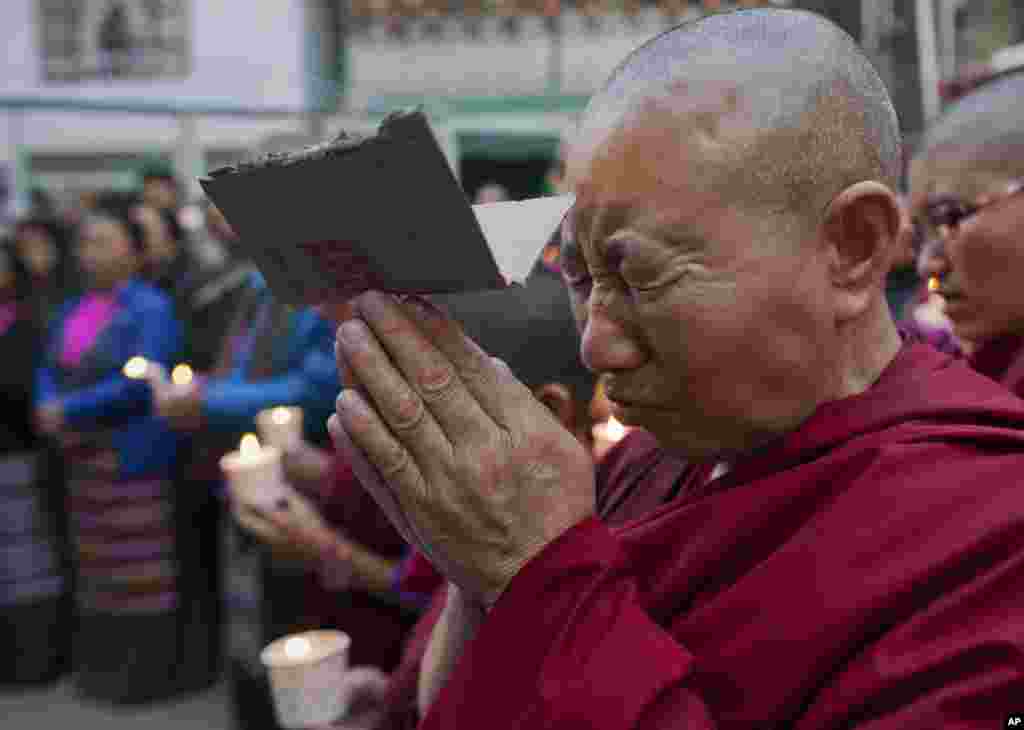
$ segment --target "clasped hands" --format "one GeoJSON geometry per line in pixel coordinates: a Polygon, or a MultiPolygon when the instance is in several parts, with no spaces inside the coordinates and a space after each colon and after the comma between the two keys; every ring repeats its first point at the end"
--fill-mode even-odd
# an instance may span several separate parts
{"type": "Polygon", "coordinates": [[[346,387],[328,424],[337,447],[347,454],[361,480],[401,534],[467,595],[486,606],[492,606],[519,570],[560,534],[594,514],[594,481],[592,460],[583,447],[500,361],[491,358],[463,334],[459,325],[421,297],[402,299],[370,291],[352,301],[354,315],[339,326],[336,348],[339,373],[346,387]]]}

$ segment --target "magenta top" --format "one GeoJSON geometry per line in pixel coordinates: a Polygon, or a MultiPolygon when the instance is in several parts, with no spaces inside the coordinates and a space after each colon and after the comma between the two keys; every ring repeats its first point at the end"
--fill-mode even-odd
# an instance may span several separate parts
{"type": "Polygon", "coordinates": [[[63,366],[71,368],[78,366],[83,355],[92,347],[101,331],[112,319],[118,308],[117,292],[90,292],[83,296],[79,303],[66,320],[63,329],[60,362],[63,366]]]}

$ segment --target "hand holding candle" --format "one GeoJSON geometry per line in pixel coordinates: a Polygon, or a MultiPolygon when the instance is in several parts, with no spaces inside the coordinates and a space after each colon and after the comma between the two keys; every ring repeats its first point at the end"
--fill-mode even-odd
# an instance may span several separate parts
{"type": "Polygon", "coordinates": [[[230,495],[239,504],[251,506],[264,511],[274,510],[279,500],[289,498],[295,493],[285,484],[281,462],[281,453],[278,448],[271,446],[262,446],[255,434],[246,434],[241,440],[238,450],[227,454],[220,460],[220,465],[226,479],[230,495]]]}

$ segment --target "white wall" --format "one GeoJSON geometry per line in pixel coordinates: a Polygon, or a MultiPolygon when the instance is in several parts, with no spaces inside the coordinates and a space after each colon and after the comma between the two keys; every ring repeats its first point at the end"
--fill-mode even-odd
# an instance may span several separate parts
{"type": "MultiPolygon", "coordinates": [[[[550,65],[558,62],[549,36],[538,18],[526,18],[519,36],[509,38],[498,29],[498,19],[485,20],[482,36],[476,40],[470,39],[456,22],[441,42],[425,35],[421,26],[413,26],[408,39],[399,41],[378,28],[353,39],[350,48],[350,98],[357,107],[377,95],[390,94],[486,95],[543,94],[547,92],[550,65]]],[[[578,17],[571,13],[565,14],[561,56],[562,94],[590,94],[600,85],[611,71],[629,52],[667,27],[667,21],[653,11],[634,25],[623,19],[609,18],[597,32],[587,30],[578,17]]]]}

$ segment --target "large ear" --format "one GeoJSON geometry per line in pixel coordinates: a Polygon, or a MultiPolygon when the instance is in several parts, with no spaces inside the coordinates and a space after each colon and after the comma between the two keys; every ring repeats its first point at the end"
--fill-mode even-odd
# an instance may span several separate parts
{"type": "Polygon", "coordinates": [[[551,411],[567,430],[575,431],[576,425],[576,417],[573,397],[569,388],[562,384],[551,382],[534,389],[534,396],[551,411]]]}
{"type": "Polygon", "coordinates": [[[877,181],[858,182],[844,190],[829,204],[822,227],[823,236],[830,252],[830,270],[833,289],[836,295],[836,313],[840,319],[852,319],[867,309],[889,269],[894,247],[898,243],[903,218],[898,199],[888,187],[877,181]]]}

